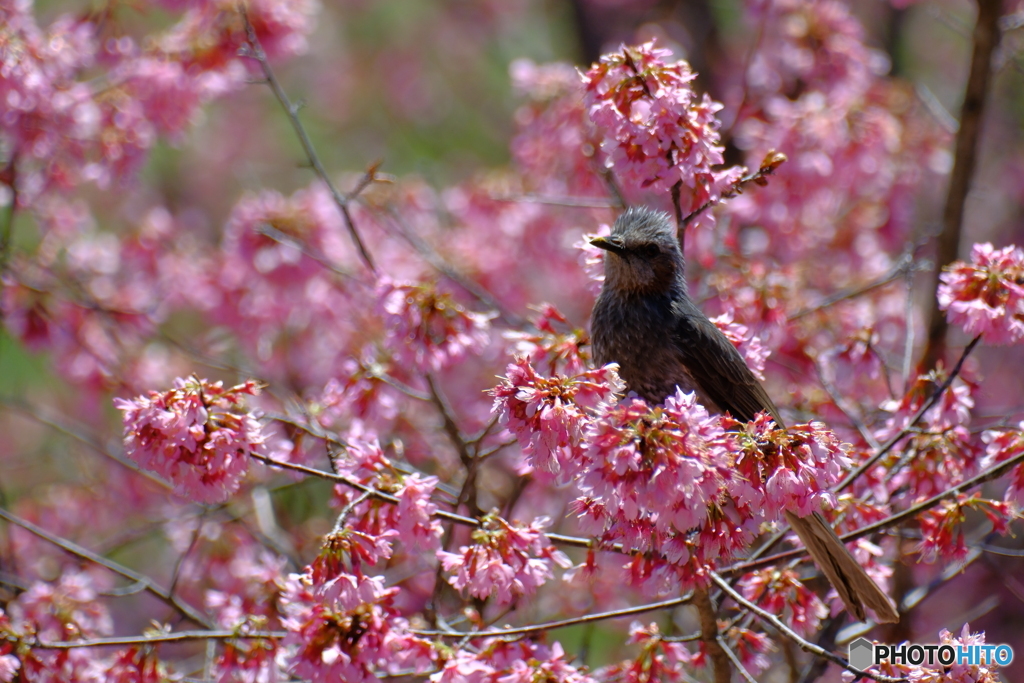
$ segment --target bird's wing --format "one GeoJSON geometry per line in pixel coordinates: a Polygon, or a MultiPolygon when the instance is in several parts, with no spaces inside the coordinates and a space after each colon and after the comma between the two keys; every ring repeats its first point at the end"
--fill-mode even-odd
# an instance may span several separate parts
{"type": "Polygon", "coordinates": [[[758,380],[748,367],[743,357],[724,334],[690,302],[677,308],[674,340],[683,357],[685,366],[700,389],[724,411],[729,412],[736,420],[751,421],[759,411],[769,412],[780,427],[784,427],[779,411],[758,380]]]}

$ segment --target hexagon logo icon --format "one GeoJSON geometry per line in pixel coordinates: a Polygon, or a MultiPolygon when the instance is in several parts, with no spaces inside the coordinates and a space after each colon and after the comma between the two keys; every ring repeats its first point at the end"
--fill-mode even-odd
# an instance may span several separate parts
{"type": "Polygon", "coordinates": [[[862,671],[874,664],[874,644],[862,636],[849,644],[848,659],[851,666],[862,671]]]}

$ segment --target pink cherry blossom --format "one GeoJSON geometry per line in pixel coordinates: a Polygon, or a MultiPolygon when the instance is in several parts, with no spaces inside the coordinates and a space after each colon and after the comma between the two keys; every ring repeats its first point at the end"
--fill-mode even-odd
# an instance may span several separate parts
{"type": "MultiPolygon", "coordinates": [[[[1008,430],[988,430],[983,435],[983,439],[988,446],[980,467],[987,470],[1000,462],[1024,455],[1024,421],[1016,429],[1008,430]]],[[[1017,465],[1010,474],[1010,483],[1005,495],[1005,500],[1020,508],[1024,508],[1024,465],[1017,465]]]]}
{"type": "Polygon", "coordinates": [[[323,586],[309,573],[288,576],[280,602],[284,627],[289,632],[282,644],[285,650],[284,660],[290,674],[309,680],[323,682],[341,680],[362,683],[377,680],[379,673],[394,672],[408,666],[421,672],[430,665],[434,653],[428,643],[408,633],[406,621],[394,613],[390,605],[398,589],[385,589],[382,577],[362,577],[342,573],[323,586]]]}
{"type": "Polygon", "coordinates": [[[590,412],[622,390],[622,383],[613,364],[599,369],[582,371],[577,374],[545,376],[537,373],[528,357],[520,357],[506,367],[506,376],[500,384],[488,393],[495,398],[492,411],[499,415],[501,423],[516,436],[530,465],[538,470],[551,473],[571,473],[581,452],[583,434],[590,421],[590,412]]]}
{"type": "Polygon", "coordinates": [[[797,574],[792,570],[779,570],[772,568],[759,571],[741,578],[740,589],[745,598],[779,616],[797,632],[807,637],[818,631],[820,621],[828,615],[828,609],[818,596],[801,582],[797,574]]]}
{"type": "Polygon", "coordinates": [[[959,261],[947,266],[941,275],[938,296],[940,308],[946,311],[949,322],[961,326],[970,336],[981,335],[986,343],[997,345],[1018,343],[1024,339],[1024,250],[1012,245],[996,250],[989,242],[973,245],[970,264],[959,261]]]}
{"type": "Polygon", "coordinates": [[[605,56],[583,76],[587,114],[603,134],[601,145],[607,159],[606,166],[615,169],[630,185],[667,191],[678,182],[686,188],[687,208],[695,209],[707,201],[714,199],[742,173],[742,169],[712,170],[724,162],[716,114],[722,107],[706,94],[699,99],[690,84],[696,76],[685,61],[668,63],[669,50],[656,48],[651,41],[638,47],[622,46],[619,51],[605,56]]]}
{"type": "Polygon", "coordinates": [[[641,683],[655,680],[670,683],[682,683],[691,680],[690,673],[694,665],[694,656],[683,643],[666,640],[656,622],[645,625],[634,621],[629,627],[629,642],[641,646],[640,654],[637,658],[604,667],[596,672],[598,679],[620,681],[627,683],[641,683]]]}
{"type": "Polygon", "coordinates": [[[439,370],[460,360],[470,353],[480,351],[489,341],[489,315],[468,311],[449,295],[440,291],[432,284],[398,283],[383,279],[377,290],[378,304],[384,318],[387,331],[385,342],[400,363],[407,363],[420,370],[439,370]]]}
{"type": "Polygon", "coordinates": [[[455,573],[447,579],[454,587],[478,598],[485,598],[493,595],[499,603],[506,604],[524,596],[531,596],[538,587],[552,577],[551,567],[553,563],[565,568],[571,565],[566,555],[552,546],[542,530],[549,524],[548,518],[538,518],[527,526],[507,522],[496,515],[491,514],[484,517],[479,528],[473,532],[471,545],[460,547],[458,554],[439,550],[437,555],[445,571],[455,573]]]}
{"type": "Polygon", "coordinates": [[[248,469],[250,454],[262,452],[264,438],[261,427],[253,414],[241,410],[242,396],[258,394],[258,384],[251,382],[226,389],[220,384],[194,378],[175,380],[173,389],[162,393],[153,391],[130,400],[115,399],[115,406],[124,412],[124,441],[127,454],[141,466],[171,480],[178,494],[204,502],[219,502],[236,491],[248,469]]]}
{"type": "Polygon", "coordinates": [[[0,683],[11,683],[20,667],[20,662],[17,657],[11,654],[4,654],[0,656],[0,683]]]}
{"type": "Polygon", "coordinates": [[[88,574],[81,572],[67,572],[54,584],[37,582],[9,605],[11,622],[17,630],[35,632],[40,638],[57,641],[110,635],[114,626],[107,606],[100,602],[94,579],[88,574]]]}
{"type": "Polygon", "coordinates": [[[835,506],[835,500],[829,489],[840,480],[845,470],[850,464],[849,445],[841,443],[834,433],[821,423],[802,424],[780,429],[768,415],[762,413],[751,423],[734,425],[738,432],[734,438],[735,468],[740,476],[732,481],[734,493],[739,500],[750,500],[756,508],[763,506],[764,515],[773,516],[784,510],[803,516],[819,511],[823,505],[831,508],[835,506]]]}
{"type": "Polygon", "coordinates": [[[983,499],[978,493],[971,496],[958,494],[955,500],[946,500],[937,507],[922,513],[919,517],[922,535],[920,550],[923,561],[934,562],[941,558],[946,562],[961,563],[966,559],[968,551],[962,527],[966,519],[965,513],[966,509],[974,509],[984,513],[993,524],[992,532],[1005,533],[1009,530],[1008,521],[1013,515],[1012,507],[1007,503],[983,499]]]}

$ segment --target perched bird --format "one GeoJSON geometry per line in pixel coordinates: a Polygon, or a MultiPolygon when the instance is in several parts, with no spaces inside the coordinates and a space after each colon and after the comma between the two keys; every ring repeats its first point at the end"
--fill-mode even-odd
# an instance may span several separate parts
{"type": "MultiPolygon", "coordinates": [[[[605,250],[605,281],[592,313],[592,341],[595,361],[600,364],[617,363],[627,388],[651,403],[660,404],[679,387],[685,392],[693,392],[709,412],[727,413],[737,420],[751,421],[759,411],[767,411],[781,429],[785,427],[779,411],[736,348],[690,299],[684,275],[685,261],[668,214],[638,207],[629,209],[618,218],[610,236],[591,239],[591,244],[605,250]]],[[[874,583],[818,512],[802,518],[786,511],[786,519],[837,592],[848,610],[863,622],[865,606],[873,610],[879,622],[894,623],[900,618],[891,599],[874,583]]]]}

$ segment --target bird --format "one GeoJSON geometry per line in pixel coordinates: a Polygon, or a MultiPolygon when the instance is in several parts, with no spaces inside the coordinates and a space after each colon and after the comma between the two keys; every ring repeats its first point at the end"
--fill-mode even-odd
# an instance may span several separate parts
{"type": "MultiPolygon", "coordinates": [[[[769,413],[779,428],[786,429],[779,410],[734,345],[689,297],[685,274],[685,262],[679,239],[667,213],[640,206],[628,208],[617,218],[610,235],[592,238],[589,243],[605,251],[604,264],[605,279],[591,315],[591,340],[594,361],[601,366],[615,362],[627,389],[652,404],[660,404],[678,389],[692,393],[710,413],[727,413],[738,421],[751,422],[760,411],[769,413]]],[[[819,512],[802,517],[786,510],[785,517],[850,612],[860,621],[866,621],[865,607],[870,608],[880,623],[897,623],[900,616],[891,598],[870,578],[819,512]]]]}

